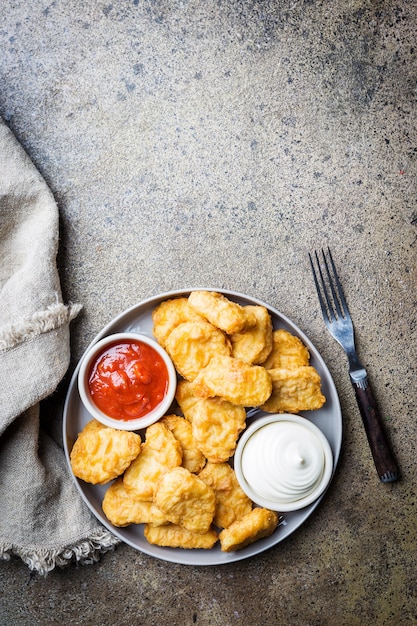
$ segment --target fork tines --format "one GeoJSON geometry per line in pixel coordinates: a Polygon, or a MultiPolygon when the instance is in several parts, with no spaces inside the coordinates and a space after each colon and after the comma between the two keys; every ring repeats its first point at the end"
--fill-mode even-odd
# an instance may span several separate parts
{"type": "Polygon", "coordinates": [[[321,249],[322,263],[320,261],[319,255],[316,250],[314,254],[317,271],[311,254],[309,253],[310,262],[316,288],[322,312],[326,323],[331,323],[339,319],[350,319],[349,313],[343,290],[334,264],[330,249],[329,247],[327,250],[327,258],[325,251],[321,249]],[[331,292],[332,300],[330,297],[331,292]]]}

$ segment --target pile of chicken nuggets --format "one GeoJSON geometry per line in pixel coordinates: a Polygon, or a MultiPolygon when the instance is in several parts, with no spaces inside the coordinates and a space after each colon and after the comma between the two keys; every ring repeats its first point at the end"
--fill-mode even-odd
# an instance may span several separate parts
{"type": "Polygon", "coordinates": [[[72,469],[76,477],[93,484],[109,484],[102,503],[103,512],[114,526],[123,527],[132,524],[144,524],[144,535],[151,544],[179,548],[212,548],[218,541],[223,552],[235,551],[273,533],[278,524],[278,513],[255,506],[240,487],[231,463],[239,436],[246,426],[246,409],[252,407],[274,413],[292,413],[318,409],[325,403],[319,373],[309,363],[309,352],[299,338],[282,329],[274,329],[269,311],[261,305],[241,305],[214,291],[192,291],[188,297],[178,297],[161,302],[152,313],[154,336],[171,357],[178,374],[175,411],[147,428],[143,438],[138,433],[112,429],[92,419],[77,437],[70,455],[72,469]]]}

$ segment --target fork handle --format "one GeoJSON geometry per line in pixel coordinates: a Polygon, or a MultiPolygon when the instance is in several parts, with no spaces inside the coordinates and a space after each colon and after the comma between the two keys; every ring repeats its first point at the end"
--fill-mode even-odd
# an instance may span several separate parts
{"type": "Polygon", "coordinates": [[[370,386],[366,377],[359,381],[352,380],[352,383],[370,447],[376,468],[381,481],[385,483],[397,481],[400,477],[400,473],[393,453],[386,435],[384,425],[370,386]]]}

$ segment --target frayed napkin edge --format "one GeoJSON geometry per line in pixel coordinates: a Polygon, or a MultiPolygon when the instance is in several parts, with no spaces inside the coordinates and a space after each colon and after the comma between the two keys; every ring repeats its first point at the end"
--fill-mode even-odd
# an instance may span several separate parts
{"type": "Polygon", "coordinates": [[[30,318],[22,319],[0,329],[0,351],[11,349],[22,343],[49,331],[54,330],[69,322],[76,317],[82,308],[81,304],[70,304],[67,306],[62,303],[57,302],[49,306],[44,310],[35,312],[30,318]]]}
{"type": "Polygon", "coordinates": [[[21,548],[13,544],[0,545],[0,559],[5,560],[10,560],[12,556],[17,556],[32,570],[45,577],[53,570],[57,567],[63,568],[73,563],[80,565],[91,565],[98,562],[102,554],[113,550],[122,542],[115,535],[103,528],[99,528],[85,539],[64,548],[52,549],[33,549],[21,548]]]}

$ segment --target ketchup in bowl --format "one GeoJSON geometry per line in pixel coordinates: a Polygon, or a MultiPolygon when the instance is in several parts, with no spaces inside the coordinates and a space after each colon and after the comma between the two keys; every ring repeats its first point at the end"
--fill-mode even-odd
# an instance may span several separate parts
{"type": "Polygon", "coordinates": [[[119,420],[130,420],[144,416],[157,407],[164,398],[168,388],[168,372],[164,360],[152,347],[138,340],[130,340],[110,345],[101,351],[93,364],[88,379],[89,391],[92,398],[97,407],[111,418],[119,420]]]}
{"type": "Polygon", "coordinates": [[[137,333],[119,333],[107,337],[99,341],[88,350],[81,361],[78,377],[78,386],[81,399],[85,407],[90,414],[105,425],[124,430],[134,430],[145,428],[162,417],[169,408],[174,398],[177,378],[173,363],[165,351],[153,338],[137,333]]]}

